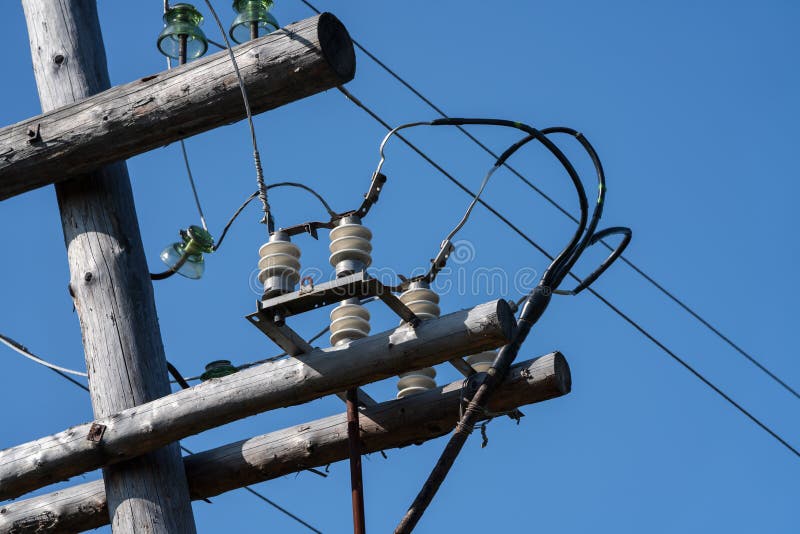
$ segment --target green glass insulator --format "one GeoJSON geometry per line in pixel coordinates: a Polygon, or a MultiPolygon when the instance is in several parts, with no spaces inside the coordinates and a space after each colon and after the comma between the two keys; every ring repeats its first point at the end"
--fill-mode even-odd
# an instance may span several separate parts
{"type": "Polygon", "coordinates": [[[201,56],[207,51],[208,45],[207,38],[200,28],[203,18],[199,11],[192,4],[180,3],[172,6],[163,16],[165,27],[158,37],[157,46],[164,55],[174,59],[181,59],[181,42],[184,37],[186,41],[185,52],[187,61],[201,56]]]}
{"type": "Polygon", "coordinates": [[[237,14],[230,28],[229,33],[230,37],[237,43],[242,43],[254,38],[268,34],[278,29],[279,25],[277,21],[270,11],[274,4],[273,0],[234,0],[233,7],[237,14]]]}
{"type": "Polygon", "coordinates": [[[213,251],[214,240],[210,233],[200,227],[192,225],[186,230],[181,230],[182,242],[177,242],[170,245],[163,250],[160,256],[161,260],[172,270],[185,277],[192,279],[198,279],[202,277],[205,268],[204,253],[209,253],[213,251]]]}
{"type": "Polygon", "coordinates": [[[191,254],[205,253],[209,253],[213,251],[214,240],[211,234],[206,230],[201,227],[192,224],[186,231],[181,231],[181,235],[184,240],[186,251],[191,254]]]}
{"type": "Polygon", "coordinates": [[[201,376],[201,380],[204,381],[214,378],[218,378],[238,372],[238,369],[232,365],[231,361],[227,360],[217,360],[209,363],[205,366],[206,371],[201,376]]]}

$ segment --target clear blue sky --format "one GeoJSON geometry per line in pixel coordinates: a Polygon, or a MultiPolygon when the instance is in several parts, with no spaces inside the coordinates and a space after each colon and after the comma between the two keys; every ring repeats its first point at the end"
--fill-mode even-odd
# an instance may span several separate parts
{"type": "MultiPolygon", "coordinates": [[[[748,2],[335,2],[318,0],[319,7],[336,13],[357,38],[452,115],[512,118],[539,126],[568,125],[583,131],[601,152],[610,187],[603,225],[628,225],[636,232],[628,256],[790,383],[800,388],[796,275],[800,258],[793,215],[800,173],[797,155],[800,5],[790,1],[748,2]]],[[[574,390],[568,397],[529,407],[520,427],[503,418],[490,424],[488,449],[473,436],[417,532],[728,532],[797,533],[800,461],[588,294],[556,299],[525,345],[521,358],[561,349],[571,364],[574,390]]],[[[3,202],[0,217],[6,261],[0,263],[0,330],[62,366],[84,368],[79,326],[67,291],[68,269],[54,192],[50,186],[3,202]]],[[[238,221],[220,252],[208,258],[207,276],[198,282],[175,278],[156,284],[155,293],[167,357],[189,376],[219,357],[241,363],[281,352],[242,318],[253,310],[256,297],[249,283],[265,233],[254,206],[238,221]]],[[[356,207],[373,171],[383,129],[333,90],[256,118],[268,181],[294,179],[318,187],[339,211],[356,207]]],[[[798,447],[800,404],[621,263],[595,284],[597,289],[798,447]]],[[[390,146],[385,194],[366,222],[375,231],[374,265],[407,272],[426,263],[469,200],[400,143],[390,146]]],[[[55,375],[0,346],[3,413],[0,447],[13,446],[91,419],[89,396],[55,375]]],[[[149,264],[157,271],[159,251],[197,219],[177,144],[136,157],[128,162],[149,264]]],[[[209,222],[215,233],[255,185],[245,124],[240,123],[189,139],[188,148],[209,222]]],[[[400,518],[445,444],[439,440],[366,459],[364,466],[369,531],[388,532],[400,518]]],[[[161,28],[160,1],[99,3],[113,84],[123,83],[165,68],[154,41],[161,28]]],[[[338,463],[326,480],[305,472],[258,485],[258,489],[326,532],[350,532],[349,476],[346,463],[338,463]]],[[[0,123],[11,124],[40,112],[20,2],[4,2],[0,8],[4,77],[0,123]]],[[[487,198],[551,252],[559,249],[573,229],[572,223],[505,171],[488,187],[487,198]]],[[[193,505],[200,532],[305,532],[303,528],[240,490],[193,505]]],[[[474,244],[476,257],[461,268],[544,269],[547,261],[480,207],[460,236],[474,244]]],[[[356,78],[348,87],[393,124],[433,118],[434,114],[360,53],[356,78]]],[[[261,415],[183,441],[198,451],[342,411],[342,402],[334,398],[261,415]]],[[[443,166],[475,187],[492,160],[456,133],[439,129],[411,134],[443,166]]],[[[574,212],[577,206],[563,175],[541,149],[532,147],[513,161],[532,180],[574,212]]],[[[291,224],[324,214],[301,193],[279,191],[271,196],[278,224],[291,224]]],[[[507,293],[485,288],[442,296],[446,312],[495,298],[519,296],[511,287],[507,293]]],[[[317,242],[302,237],[303,265],[329,272],[326,237],[317,242]]],[[[278,0],[274,13],[283,24],[312,14],[297,0],[278,0]]],[[[308,336],[325,325],[325,312],[296,319],[293,326],[308,336]]],[[[497,150],[514,137],[482,127],[474,132],[497,150]]],[[[393,327],[395,319],[373,304],[375,332],[393,327]]],[[[366,387],[380,400],[394,396],[394,380],[366,387]]],[[[592,190],[589,162],[564,138],[592,190]]],[[[594,250],[575,270],[585,275],[602,255],[594,250]]],[[[214,2],[226,22],[232,19],[229,0],[214,2]]],[[[440,383],[457,379],[449,368],[440,367],[440,383]]],[[[205,32],[220,39],[209,16],[205,32]]],[[[96,473],[73,479],[70,484],[95,479],[96,473]]]]}

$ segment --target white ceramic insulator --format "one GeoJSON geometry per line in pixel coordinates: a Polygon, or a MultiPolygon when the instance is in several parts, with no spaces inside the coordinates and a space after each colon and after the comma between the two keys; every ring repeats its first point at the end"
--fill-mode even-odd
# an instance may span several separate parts
{"type": "Polygon", "coordinates": [[[437,293],[430,289],[425,287],[416,287],[408,290],[401,294],[399,298],[420,320],[436,319],[440,316],[439,297],[437,293]]]}
{"type": "Polygon", "coordinates": [[[300,249],[294,244],[289,241],[275,240],[266,243],[260,247],[258,267],[259,269],[258,278],[261,283],[265,283],[270,279],[277,277],[284,279],[291,287],[285,288],[281,291],[284,293],[293,291],[294,286],[298,283],[300,276],[300,263],[299,259],[301,255],[300,249]]]}
{"type": "Polygon", "coordinates": [[[486,372],[491,366],[497,355],[497,351],[485,351],[465,357],[465,361],[474,368],[476,372],[486,372]]]}
{"type": "Polygon", "coordinates": [[[367,337],[370,331],[370,325],[369,323],[370,315],[367,309],[363,306],[359,304],[343,302],[331,311],[330,316],[330,343],[334,346],[357,339],[367,337]]]}
{"type": "Polygon", "coordinates": [[[419,393],[436,388],[436,384],[435,379],[436,373],[433,368],[425,368],[414,371],[400,375],[397,387],[399,391],[396,398],[401,398],[411,394],[419,393]]]}
{"type": "MultiPolygon", "coordinates": [[[[420,284],[412,287],[400,295],[399,299],[421,320],[437,319],[440,315],[439,297],[436,292],[420,284]]],[[[399,375],[400,379],[397,384],[398,392],[397,397],[401,398],[407,395],[426,391],[436,387],[435,379],[436,375],[435,369],[428,367],[399,375]]]]}
{"type": "Polygon", "coordinates": [[[351,222],[337,226],[330,231],[330,237],[331,241],[329,248],[331,253],[330,260],[331,265],[335,267],[340,263],[344,261],[356,261],[362,263],[365,270],[372,262],[371,256],[372,246],[370,241],[372,237],[372,233],[367,227],[357,223],[351,222]]]}

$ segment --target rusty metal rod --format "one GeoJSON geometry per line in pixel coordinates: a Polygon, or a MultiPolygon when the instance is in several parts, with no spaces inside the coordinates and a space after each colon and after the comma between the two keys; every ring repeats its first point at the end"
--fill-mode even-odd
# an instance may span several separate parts
{"type": "Polygon", "coordinates": [[[258,25],[258,21],[254,21],[250,22],[250,39],[253,40],[258,38],[259,36],[258,25]]]}
{"type": "Polygon", "coordinates": [[[184,65],[187,61],[187,42],[188,36],[185,34],[179,34],[178,37],[179,44],[179,48],[178,57],[180,65],[184,65]]]}
{"type": "Polygon", "coordinates": [[[361,457],[359,416],[358,405],[358,391],[355,387],[346,391],[347,426],[351,483],[353,526],[354,534],[365,534],[365,514],[361,457]]]}

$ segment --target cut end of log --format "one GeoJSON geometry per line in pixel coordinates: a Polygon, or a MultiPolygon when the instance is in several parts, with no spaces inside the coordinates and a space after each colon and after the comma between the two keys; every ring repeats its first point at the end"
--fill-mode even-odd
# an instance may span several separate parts
{"type": "Polygon", "coordinates": [[[503,299],[496,300],[496,311],[499,323],[503,326],[503,333],[506,339],[510,341],[516,328],[516,320],[514,314],[507,301],[503,299]]]}
{"type": "Polygon", "coordinates": [[[553,365],[555,372],[553,376],[553,380],[556,381],[558,391],[563,395],[565,395],[571,392],[571,373],[570,368],[566,359],[560,351],[553,354],[553,365]]]}
{"type": "Polygon", "coordinates": [[[355,77],[356,63],[355,54],[351,38],[346,28],[338,18],[329,12],[325,12],[320,15],[318,26],[318,37],[322,50],[323,55],[332,69],[340,78],[342,84],[350,81],[355,77]]]}

